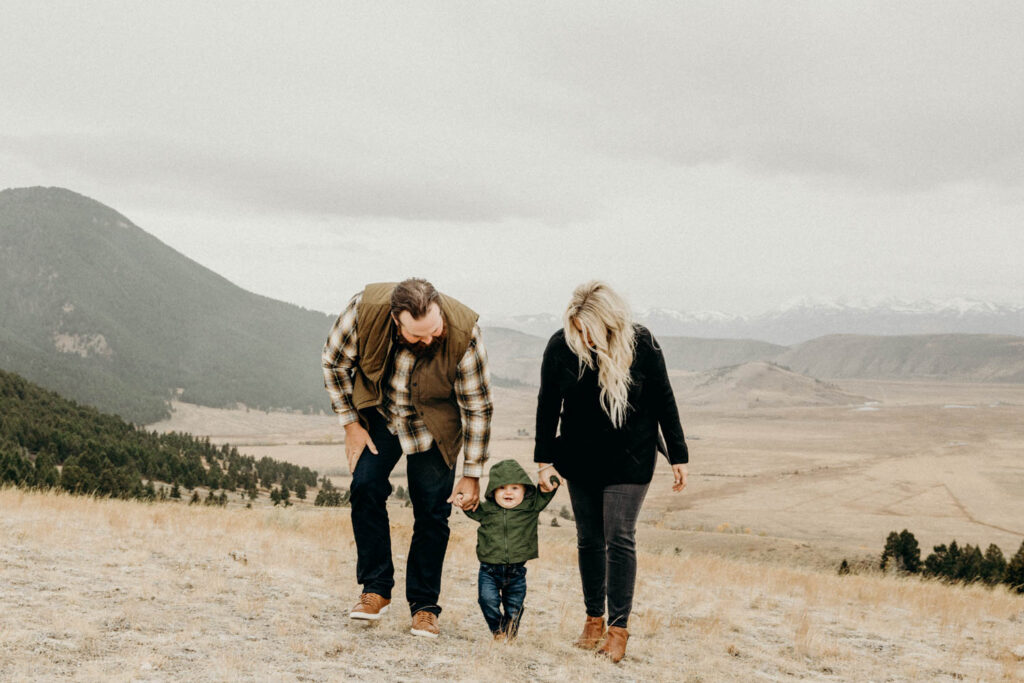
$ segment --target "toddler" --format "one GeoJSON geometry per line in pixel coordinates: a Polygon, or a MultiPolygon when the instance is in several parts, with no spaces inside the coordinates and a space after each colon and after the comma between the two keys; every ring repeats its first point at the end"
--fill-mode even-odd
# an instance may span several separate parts
{"type": "Polygon", "coordinates": [[[526,593],[526,561],[538,557],[537,531],[539,514],[550,502],[557,491],[540,492],[524,470],[515,460],[507,459],[497,463],[491,468],[486,493],[477,510],[466,511],[467,516],[479,523],[477,542],[477,554],[480,564],[478,579],[479,604],[488,626],[496,640],[512,639],[517,635],[526,593]]]}

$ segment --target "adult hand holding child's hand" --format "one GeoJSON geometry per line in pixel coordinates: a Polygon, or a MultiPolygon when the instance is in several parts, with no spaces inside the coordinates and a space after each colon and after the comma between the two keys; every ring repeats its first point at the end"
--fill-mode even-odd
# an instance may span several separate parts
{"type": "Polygon", "coordinates": [[[456,505],[464,510],[476,510],[479,505],[479,479],[474,477],[469,477],[463,476],[456,485],[451,495],[446,502],[456,505]]]}
{"type": "Polygon", "coordinates": [[[547,492],[554,490],[560,483],[560,476],[552,464],[548,463],[538,463],[539,467],[538,474],[538,482],[541,492],[547,492]]]}

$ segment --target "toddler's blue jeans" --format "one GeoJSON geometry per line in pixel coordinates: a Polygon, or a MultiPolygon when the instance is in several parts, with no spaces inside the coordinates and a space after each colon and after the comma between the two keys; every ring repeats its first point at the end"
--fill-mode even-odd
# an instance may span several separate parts
{"type": "Polygon", "coordinates": [[[514,638],[517,634],[522,614],[526,591],[526,563],[506,564],[497,564],[481,563],[478,576],[478,601],[487,624],[493,634],[504,633],[510,638],[514,638]]]}

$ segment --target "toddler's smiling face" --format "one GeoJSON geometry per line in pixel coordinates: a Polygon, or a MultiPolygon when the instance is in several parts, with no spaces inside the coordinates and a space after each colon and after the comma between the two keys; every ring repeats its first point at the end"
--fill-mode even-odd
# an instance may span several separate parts
{"type": "Polygon", "coordinates": [[[498,487],[494,490],[494,500],[500,506],[507,509],[514,508],[522,502],[525,494],[525,486],[521,484],[511,484],[498,487]]]}

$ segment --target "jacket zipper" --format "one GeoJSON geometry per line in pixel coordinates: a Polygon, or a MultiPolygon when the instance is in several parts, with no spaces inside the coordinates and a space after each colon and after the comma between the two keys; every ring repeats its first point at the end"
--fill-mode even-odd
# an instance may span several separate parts
{"type": "Polygon", "coordinates": [[[503,521],[505,553],[505,565],[509,564],[509,550],[508,545],[507,522],[507,509],[502,509],[503,516],[503,521]]]}

